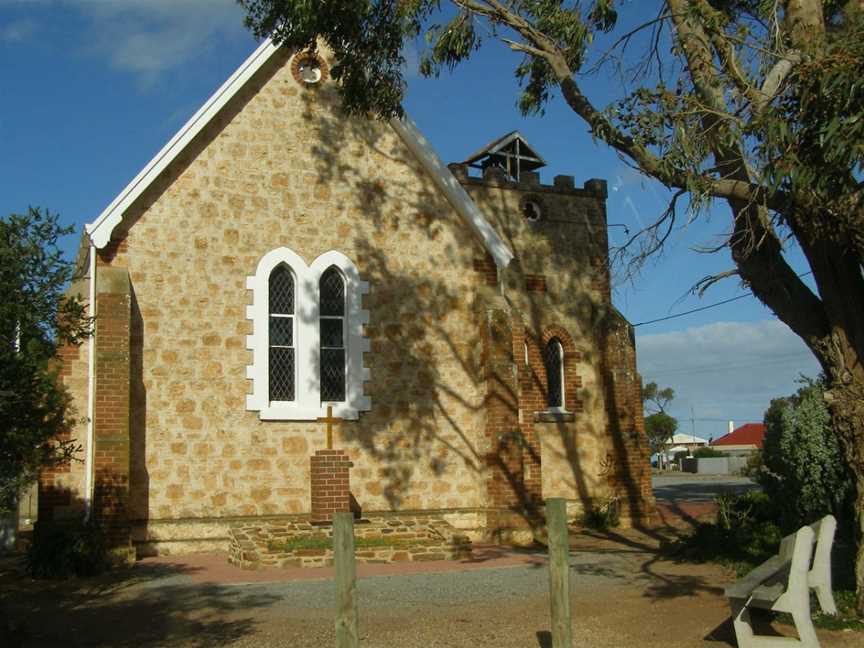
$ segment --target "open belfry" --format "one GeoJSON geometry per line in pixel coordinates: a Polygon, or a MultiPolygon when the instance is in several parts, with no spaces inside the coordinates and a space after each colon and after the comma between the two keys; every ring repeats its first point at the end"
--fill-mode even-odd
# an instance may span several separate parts
{"type": "Polygon", "coordinates": [[[354,511],[358,536],[393,533],[419,542],[389,549],[388,560],[417,560],[470,550],[471,541],[529,542],[543,523],[543,499],[564,496],[573,519],[592,508],[619,507],[624,524],[651,524],[654,512],[632,328],[611,304],[604,180],[588,179],[578,187],[570,175],[540,183],[543,158],[518,131],[505,135],[460,163],[444,165],[408,117],[379,121],[345,116],[329,70],[328,51],[292,52],[265,41],[86,230],[78,260],[86,275],[71,288],[87,300],[95,316],[95,335],[80,346],[61,349],[62,379],[72,395],[81,422],[68,433],[82,444],[81,460],[40,476],[40,519],[78,517],[85,508],[109,531],[115,553],[125,556],[221,550],[239,565],[288,564],[286,556],[271,555],[279,538],[326,533],[334,512],[354,511]]]}

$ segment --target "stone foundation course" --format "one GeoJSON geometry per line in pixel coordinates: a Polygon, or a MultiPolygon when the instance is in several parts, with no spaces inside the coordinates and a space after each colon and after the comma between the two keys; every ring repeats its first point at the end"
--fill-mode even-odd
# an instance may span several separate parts
{"type": "MultiPolygon", "coordinates": [[[[471,558],[472,546],[470,539],[439,516],[420,515],[374,515],[355,521],[354,528],[356,561],[368,563],[414,562],[471,558]]],[[[333,561],[332,540],[332,526],[312,525],[306,515],[291,518],[233,525],[229,530],[229,563],[244,569],[256,569],[264,567],[314,567],[331,566],[333,561]]]]}

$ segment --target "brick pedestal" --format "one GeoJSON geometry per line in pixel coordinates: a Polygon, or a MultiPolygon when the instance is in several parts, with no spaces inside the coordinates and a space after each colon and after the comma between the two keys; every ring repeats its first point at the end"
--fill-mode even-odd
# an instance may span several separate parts
{"type": "Polygon", "coordinates": [[[332,523],[333,513],[350,511],[350,491],[349,470],[352,465],[344,450],[319,450],[311,458],[311,510],[310,521],[314,524],[332,523]]]}

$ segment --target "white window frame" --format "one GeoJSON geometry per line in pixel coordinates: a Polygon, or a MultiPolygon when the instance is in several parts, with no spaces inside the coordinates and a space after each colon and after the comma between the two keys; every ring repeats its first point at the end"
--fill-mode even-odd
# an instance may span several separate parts
{"type": "Polygon", "coordinates": [[[369,370],[363,366],[363,353],[369,351],[369,341],[363,335],[363,327],[369,322],[369,312],[362,309],[362,296],[369,292],[369,282],[361,281],[356,266],[342,253],[333,250],[323,253],[308,266],[303,258],[287,247],[281,247],[266,253],[259,262],[254,275],[247,277],[246,286],[253,294],[252,304],[247,307],[247,319],[251,320],[253,331],[247,338],[247,347],[253,354],[252,364],[247,366],[247,378],[253,382],[252,393],[247,396],[246,407],[247,411],[258,411],[260,420],[313,420],[326,416],[328,405],[332,406],[334,417],[355,420],[361,412],[371,410],[371,399],[363,394],[363,385],[369,378],[369,370]],[[269,278],[275,266],[285,263],[293,272],[295,279],[295,401],[269,401],[269,278]],[[320,400],[319,349],[319,284],[322,273],[334,265],[341,273],[345,282],[345,317],[346,399],[342,402],[327,403],[320,400]]]}

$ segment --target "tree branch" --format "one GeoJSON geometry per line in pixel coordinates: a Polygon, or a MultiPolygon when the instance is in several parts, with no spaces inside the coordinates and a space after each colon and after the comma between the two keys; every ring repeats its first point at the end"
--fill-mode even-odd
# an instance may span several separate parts
{"type": "Polygon", "coordinates": [[[697,0],[700,12],[707,18],[702,24],[707,31],[712,45],[717,54],[723,69],[736,86],[741,94],[753,105],[757,104],[761,98],[759,91],[746,76],[739,63],[735,50],[722,27],[718,29],[716,25],[721,25],[725,19],[722,13],[716,10],[705,0],[697,0]]]}

